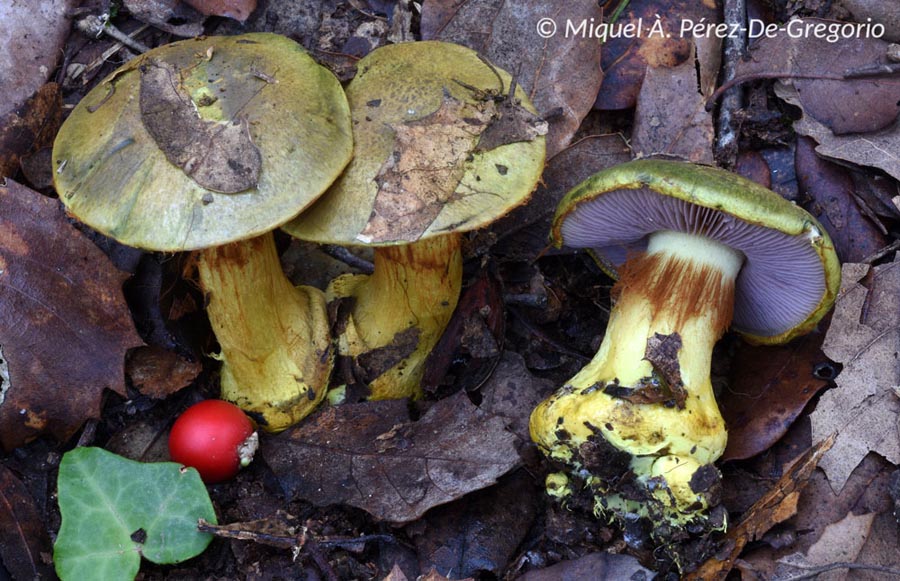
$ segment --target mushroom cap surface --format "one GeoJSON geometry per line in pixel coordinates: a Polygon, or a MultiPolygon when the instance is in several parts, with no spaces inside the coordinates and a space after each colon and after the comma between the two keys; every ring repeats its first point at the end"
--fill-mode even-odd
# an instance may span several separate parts
{"type": "Polygon", "coordinates": [[[322,198],[283,228],[298,238],[323,243],[378,246],[402,244],[452,232],[466,231],[483,227],[527,200],[540,177],[544,164],[546,123],[540,120],[521,87],[514,92],[514,101],[500,98],[510,90],[511,78],[506,72],[487,63],[469,48],[447,42],[424,41],[382,46],[359,61],[357,75],[346,88],[353,122],[354,156],[347,169],[322,198]],[[500,119],[514,128],[501,132],[500,119]],[[479,150],[490,133],[492,144],[479,150]]]}
{"type": "Polygon", "coordinates": [[[53,151],[55,189],[71,214],[98,231],[133,247],[164,251],[196,250],[248,238],[270,231],[297,215],[330,185],[348,162],[352,152],[349,108],[338,79],[309,56],[299,44],[276,34],[255,33],[235,36],[189,39],[161,46],[133,59],[106,78],[76,106],[58,134],[53,151]],[[244,182],[219,184],[231,171],[244,182]]]}
{"type": "Polygon", "coordinates": [[[597,173],[571,190],[559,204],[552,226],[551,239],[556,246],[587,248],[610,275],[614,276],[627,257],[646,249],[650,234],[661,229],[704,235],[741,252],[746,260],[736,280],[733,327],[753,342],[771,344],[784,342],[809,331],[832,306],[840,284],[840,267],[832,242],[820,224],[804,210],[756,183],[725,170],[683,162],[650,159],[628,162],[597,173]]]}

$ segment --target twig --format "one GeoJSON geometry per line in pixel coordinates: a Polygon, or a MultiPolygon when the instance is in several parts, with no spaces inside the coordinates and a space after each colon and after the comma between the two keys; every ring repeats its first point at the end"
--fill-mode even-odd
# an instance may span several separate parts
{"type": "MultiPolygon", "coordinates": [[[[717,153],[715,157],[729,167],[733,165],[736,158],[738,146],[739,121],[736,114],[738,110],[742,107],[743,93],[738,87],[733,87],[724,93],[720,106],[717,125],[718,133],[716,144],[717,153]]],[[[735,30],[737,34],[725,36],[724,44],[723,80],[727,83],[735,77],[738,62],[744,53],[746,44],[746,0],[726,0],[724,7],[724,22],[729,25],[729,30],[735,30]]]]}
{"type": "Polygon", "coordinates": [[[325,244],[320,247],[324,253],[358,270],[364,274],[371,274],[375,271],[373,263],[357,256],[344,247],[330,244],[325,244]]]}
{"type": "Polygon", "coordinates": [[[711,110],[719,98],[726,92],[734,86],[747,82],[770,79],[796,79],[819,80],[846,81],[847,77],[843,75],[827,75],[805,74],[798,74],[779,72],[758,72],[736,77],[723,84],[707,99],[705,107],[707,111],[711,110]]]}
{"type": "Polygon", "coordinates": [[[849,69],[845,71],[844,76],[849,79],[873,76],[891,75],[900,73],[900,63],[892,63],[888,64],[882,64],[870,65],[854,69],[849,69]]]}
{"type": "Polygon", "coordinates": [[[557,341],[550,337],[542,330],[535,325],[517,309],[508,305],[509,312],[522,322],[527,329],[540,340],[546,343],[558,351],[582,361],[590,361],[592,358],[572,349],[557,341]]]}
{"type": "Polygon", "coordinates": [[[77,21],[76,25],[79,30],[86,35],[98,38],[104,34],[108,35],[126,46],[139,53],[144,53],[150,50],[150,48],[121,31],[113,25],[109,23],[109,14],[104,14],[100,16],[90,14],[77,21]]]}
{"type": "Polygon", "coordinates": [[[895,240],[894,242],[870,255],[864,258],[861,262],[865,264],[870,264],[879,259],[896,250],[900,250],[900,240],[895,240]]]}
{"type": "Polygon", "coordinates": [[[785,581],[801,581],[814,578],[821,574],[831,571],[842,569],[861,570],[884,573],[890,575],[894,578],[900,576],[900,570],[878,565],[870,565],[858,563],[834,563],[814,568],[801,567],[797,565],[790,566],[803,569],[808,569],[809,572],[796,576],[785,578],[785,581]]]}

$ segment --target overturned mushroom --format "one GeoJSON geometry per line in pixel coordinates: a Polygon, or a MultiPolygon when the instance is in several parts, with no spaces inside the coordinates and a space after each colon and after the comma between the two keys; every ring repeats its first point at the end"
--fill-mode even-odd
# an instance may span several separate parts
{"type": "Polygon", "coordinates": [[[336,77],[313,61],[297,43],[272,33],[186,40],[162,46],[132,60],[112,74],[81,101],[64,124],[54,145],[55,186],[68,211],[91,227],[127,245],[158,251],[198,250],[200,280],[209,300],[208,313],[220,346],[222,396],[244,408],[268,431],[280,430],[304,417],[324,397],[333,359],[323,293],[315,288],[293,286],[283,275],[271,231],[298,214],[332,183],[349,160],[352,147],[348,105],[336,77]]]}
{"type": "Polygon", "coordinates": [[[707,518],[707,509],[716,502],[719,475],[713,464],[724,450],[727,434],[709,381],[712,347],[730,325],[754,343],[781,343],[810,330],[831,307],[839,284],[840,270],[832,244],[812,216],[767,189],[727,171],[678,162],[643,159],[601,171],[571,190],[558,207],[551,234],[554,244],[588,248],[618,280],[613,290],[615,301],[603,341],[593,360],[533,412],[530,426],[532,438],[549,457],[568,466],[569,475],[557,474],[547,481],[553,495],[564,496],[574,490],[569,478],[580,479],[594,492],[594,512],[623,520],[650,517],[656,524],[652,534],[659,537],[691,525],[717,526],[707,518]]]}
{"type": "Polygon", "coordinates": [[[353,119],[354,157],[344,174],[316,204],[283,228],[296,237],[322,243],[375,247],[375,274],[343,276],[333,281],[326,294],[346,305],[337,326],[338,352],[352,360],[356,375],[374,399],[417,397],[427,355],[440,338],[457,304],[462,278],[461,233],[484,226],[526,200],[539,179],[544,160],[546,124],[537,117],[531,104],[520,92],[512,92],[510,75],[486,63],[473,50],[445,42],[414,42],[378,48],[358,63],[358,74],[346,89],[353,119]]]}

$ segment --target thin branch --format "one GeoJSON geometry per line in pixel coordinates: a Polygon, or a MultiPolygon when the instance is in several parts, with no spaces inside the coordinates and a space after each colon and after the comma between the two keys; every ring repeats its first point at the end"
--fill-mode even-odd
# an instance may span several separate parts
{"type": "MultiPolygon", "coordinates": [[[[738,147],[739,121],[736,114],[743,105],[743,92],[735,86],[725,92],[721,101],[717,123],[718,134],[716,143],[717,159],[724,162],[726,166],[732,166],[736,158],[738,147]]],[[[734,79],[737,71],[737,65],[744,53],[746,44],[746,0],[726,0],[724,7],[724,22],[728,25],[730,30],[737,30],[736,34],[727,36],[724,40],[723,80],[726,84],[734,79]]]]}
{"type": "Polygon", "coordinates": [[[801,567],[797,565],[790,566],[801,569],[807,569],[808,572],[800,575],[786,578],[785,581],[801,581],[809,579],[813,579],[819,575],[827,572],[842,569],[872,571],[889,575],[893,578],[900,577],[900,569],[893,569],[889,567],[856,563],[833,563],[831,564],[814,568],[801,567]]]}

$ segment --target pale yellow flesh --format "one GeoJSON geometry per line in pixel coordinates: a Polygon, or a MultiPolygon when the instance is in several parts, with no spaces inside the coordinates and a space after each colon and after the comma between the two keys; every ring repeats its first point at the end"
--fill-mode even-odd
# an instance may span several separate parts
{"type": "Polygon", "coordinates": [[[440,338],[451,318],[459,297],[462,278],[462,263],[459,234],[448,234],[401,246],[379,247],[375,249],[375,267],[373,275],[345,275],[334,280],[327,291],[328,300],[352,297],[353,301],[345,332],[336,339],[340,355],[354,357],[391,345],[397,335],[413,327],[418,330],[418,342],[412,354],[369,382],[370,399],[416,398],[421,395],[421,382],[427,357],[440,338]]]}
{"type": "Polygon", "coordinates": [[[259,237],[201,251],[198,263],[201,283],[209,301],[207,312],[221,349],[217,358],[221,360],[221,397],[247,411],[265,431],[278,432],[301,420],[319,404],[326,394],[333,358],[324,293],[312,287],[294,287],[284,275],[275,247],[273,237],[270,232],[259,237]]]}
{"type": "MultiPolygon", "coordinates": [[[[678,521],[682,512],[705,503],[703,496],[694,492],[688,483],[698,468],[715,461],[723,452],[727,437],[724,423],[717,406],[710,381],[711,353],[720,333],[712,324],[722,308],[730,310],[730,304],[695,304],[690,316],[679,323],[669,307],[681,300],[681,296],[670,296],[663,305],[653,304],[641,288],[625,288],[611,313],[605,337],[595,357],[558,392],[540,404],[533,412],[530,425],[532,438],[547,455],[578,470],[577,449],[591,437],[598,434],[615,448],[632,456],[631,468],[640,483],[663,477],[667,486],[651,491],[671,520],[678,521]],[[651,363],[645,359],[648,339],[657,334],[665,335],[679,334],[683,343],[677,358],[687,396],[683,408],[656,403],[636,403],[604,393],[603,386],[616,382],[621,386],[638,386],[641,379],[651,377],[653,370],[651,363]]],[[[709,267],[721,273],[723,284],[732,284],[741,266],[742,257],[736,252],[706,239],[678,233],[665,232],[652,236],[647,254],[658,254],[668,260],[686,260],[690,268],[709,267]]],[[[692,296],[692,289],[681,287],[677,292],[685,297],[692,296]]],[[[652,275],[644,283],[653,285],[652,275]]]]}

